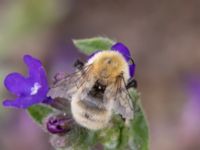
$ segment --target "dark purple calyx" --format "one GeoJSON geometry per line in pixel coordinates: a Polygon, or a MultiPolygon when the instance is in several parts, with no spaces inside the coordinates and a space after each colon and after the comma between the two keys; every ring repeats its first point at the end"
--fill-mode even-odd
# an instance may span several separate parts
{"type": "Polygon", "coordinates": [[[69,132],[72,128],[73,124],[74,126],[74,121],[72,117],[68,116],[60,115],[56,115],[58,116],[53,116],[48,119],[47,124],[46,126],[48,131],[53,134],[63,134],[69,132]]]}

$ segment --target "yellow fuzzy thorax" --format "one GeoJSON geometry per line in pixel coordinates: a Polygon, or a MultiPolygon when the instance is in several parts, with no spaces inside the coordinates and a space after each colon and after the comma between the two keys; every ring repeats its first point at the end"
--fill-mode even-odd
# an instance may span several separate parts
{"type": "Polygon", "coordinates": [[[93,64],[93,73],[97,78],[101,79],[105,79],[107,81],[111,82],[115,82],[116,78],[121,74],[127,73],[128,65],[126,61],[122,55],[118,52],[114,51],[103,51],[93,56],[95,57],[92,64],[93,64]]]}

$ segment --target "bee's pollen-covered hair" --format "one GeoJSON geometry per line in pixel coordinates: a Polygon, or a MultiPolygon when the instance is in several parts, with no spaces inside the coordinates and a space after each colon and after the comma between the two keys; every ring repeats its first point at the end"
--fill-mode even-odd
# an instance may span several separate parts
{"type": "Polygon", "coordinates": [[[123,73],[124,79],[127,80],[130,78],[128,62],[125,59],[122,54],[117,51],[110,51],[107,50],[99,52],[92,57],[88,60],[87,65],[94,64],[96,68],[102,68],[104,64],[102,63],[104,58],[110,58],[110,59],[115,61],[116,63],[117,61],[117,67],[116,65],[115,70],[112,70],[112,74],[115,74],[120,75],[118,74],[123,73]]]}

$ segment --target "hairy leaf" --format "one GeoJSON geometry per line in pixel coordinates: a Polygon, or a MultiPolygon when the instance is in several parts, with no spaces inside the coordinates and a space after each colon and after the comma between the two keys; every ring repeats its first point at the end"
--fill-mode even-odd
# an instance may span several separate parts
{"type": "Polygon", "coordinates": [[[28,108],[28,112],[30,115],[37,123],[42,124],[44,119],[50,114],[53,112],[53,108],[52,110],[50,107],[43,105],[36,105],[32,106],[28,108]]]}
{"type": "Polygon", "coordinates": [[[109,50],[111,47],[115,42],[112,40],[108,38],[98,37],[93,37],[95,38],[81,39],[77,39],[73,40],[74,45],[82,52],[86,54],[90,54],[96,51],[97,50],[109,50]]]}

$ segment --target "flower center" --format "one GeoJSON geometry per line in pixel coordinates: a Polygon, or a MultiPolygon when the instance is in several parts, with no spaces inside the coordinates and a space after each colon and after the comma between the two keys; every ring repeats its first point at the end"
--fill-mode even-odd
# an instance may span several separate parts
{"type": "Polygon", "coordinates": [[[31,95],[33,95],[37,94],[38,90],[42,87],[37,81],[35,84],[34,82],[34,86],[31,88],[31,95]]]}

